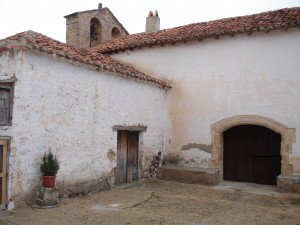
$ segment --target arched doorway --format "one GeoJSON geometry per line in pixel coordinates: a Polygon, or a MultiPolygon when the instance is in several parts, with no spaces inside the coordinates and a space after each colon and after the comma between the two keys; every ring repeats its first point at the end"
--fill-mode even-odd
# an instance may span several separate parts
{"type": "Polygon", "coordinates": [[[289,160],[289,156],[292,152],[293,143],[295,143],[296,133],[294,128],[289,128],[282,124],[278,122],[271,119],[259,116],[253,115],[240,115],[238,116],[230,117],[222,120],[216,123],[211,125],[212,145],[212,156],[208,163],[208,168],[215,168],[220,169],[220,174],[223,179],[223,160],[224,140],[223,133],[227,130],[233,127],[243,125],[255,125],[264,127],[269,129],[281,135],[280,153],[281,155],[281,174],[289,175],[293,173],[293,167],[289,160]]]}
{"type": "Polygon", "coordinates": [[[281,173],[281,156],[280,151],[281,139],[281,135],[265,127],[254,125],[241,125],[230,128],[223,133],[224,152],[223,153],[223,163],[224,173],[223,178],[225,180],[263,184],[275,185],[277,176],[281,173]]]}

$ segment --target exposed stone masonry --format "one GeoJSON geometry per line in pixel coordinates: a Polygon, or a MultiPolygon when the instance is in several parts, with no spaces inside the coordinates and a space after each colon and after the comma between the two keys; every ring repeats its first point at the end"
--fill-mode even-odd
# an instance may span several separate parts
{"type": "Polygon", "coordinates": [[[158,152],[158,154],[152,158],[154,159],[152,160],[149,168],[148,179],[150,181],[152,181],[156,179],[157,177],[158,169],[160,165],[161,161],[161,152],[158,152]]]}

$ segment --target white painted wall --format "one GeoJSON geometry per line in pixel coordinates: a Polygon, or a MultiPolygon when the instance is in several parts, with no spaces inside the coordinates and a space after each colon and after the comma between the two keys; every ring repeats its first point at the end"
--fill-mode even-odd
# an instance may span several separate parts
{"type": "MultiPolygon", "coordinates": [[[[98,72],[82,66],[66,63],[45,55],[21,52],[16,57],[16,63],[7,64],[8,53],[2,53],[0,60],[1,70],[0,79],[7,74],[11,75],[15,74],[17,79],[15,83],[12,126],[0,129],[0,136],[11,136],[11,145],[9,175],[9,198],[16,201],[32,200],[41,184],[41,176],[39,165],[42,154],[50,148],[58,156],[61,166],[57,176],[57,184],[62,189],[77,184],[99,182],[106,179],[107,175],[116,167],[117,143],[117,132],[111,128],[115,125],[146,125],[148,130],[140,135],[140,157],[143,162],[164,148],[164,126],[166,107],[166,91],[154,86],[131,80],[127,80],[116,75],[105,72],[98,72]],[[108,153],[111,149],[115,154],[114,160],[109,160],[108,153]]],[[[113,179],[107,181],[114,183],[113,179]]]]}
{"type": "Polygon", "coordinates": [[[116,157],[111,162],[107,156],[110,149],[116,154],[117,133],[111,129],[113,125],[144,125],[148,127],[147,132],[142,133],[140,147],[142,162],[159,151],[179,154],[188,165],[206,167],[210,154],[197,148],[181,151],[182,146],[192,143],[201,144],[208,147],[211,143],[210,126],[223,119],[238,115],[259,115],[275,120],[290,128],[296,128],[296,139],[290,159],[293,164],[295,173],[300,173],[300,75],[300,34],[299,29],[290,29],[286,32],[276,31],[268,33],[255,33],[251,35],[238,35],[234,37],[222,37],[218,40],[210,39],[200,42],[191,42],[169,46],[130,51],[113,55],[116,59],[132,65],[146,73],[172,81],[173,88],[168,92],[153,86],[126,79],[104,72],[97,72],[84,67],[55,60],[48,56],[19,52],[15,58],[7,52],[2,52],[0,56],[0,79],[5,80],[16,75],[13,111],[13,125],[9,127],[0,127],[0,136],[11,137],[8,198],[18,202],[33,197],[41,183],[41,175],[39,165],[41,155],[51,147],[53,152],[57,154],[61,163],[61,168],[58,174],[58,182],[62,188],[82,182],[95,182],[103,180],[116,167],[116,157]],[[165,126],[167,130],[164,136],[165,126]]]}
{"type": "MultiPolygon", "coordinates": [[[[290,128],[296,128],[296,139],[290,159],[293,164],[295,173],[300,173],[300,73],[300,30],[296,28],[285,31],[273,31],[269,33],[254,33],[250,36],[246,34],[233,37],[222,37],[218,40],[208,39],[201,42],[196,41],[185,44],[180,44],[147,48],[112,55],[112,57],[122,62],[130,64],[147,73],[173,82],[168,101],[169,113],[168,134],[166,134],[166,152],[176,152],[186,159],[186,163],[196,165],[188,159],[188,151],[181,151],[182,146],[192,143],[211,144],[210,126],[223,119],[238,115],[257,115],[269,118],[279,122],[290,128]]],[[[191,149],[189,154],[198,159],[198,166],[206,166],[201,162],[211,156],[205,152],[191,149]]]]}

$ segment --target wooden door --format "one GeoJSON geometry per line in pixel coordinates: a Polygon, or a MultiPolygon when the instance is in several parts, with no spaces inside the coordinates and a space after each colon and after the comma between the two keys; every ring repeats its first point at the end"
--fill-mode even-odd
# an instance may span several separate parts
{"type": "Polygon", "coordinates": [[[131,182],[135,180],[138,180],[138,146],[139,132],[137,131],[128,131],[127,142],[127,164],[126,168],[127,172],[127,182],[131,182]]]}
{"type": "Polygon", "coordinates": [[[251,159],[252,155],[251,150],[251,138],[249,138],[250,128],[249,126],[238,126],[224,132],[224,178],[225,180],[245,182],[252,182],[252,163],[251,159]]]}
{"type": "Polygon", "coordinates": [[[138,180],[138,150],[139,136],[139,132],[137,131],[132,131],[120,130],[122,131],[118,131],[118,135],[117,154],[117,159],[116,180],[116,184],[126,183],[127,182],[131,182],[135,180],[138,180]]]}
{"type": "Polygon", "coordinates": [[[253,182],[261,184],[276,184],[276,178],[281,172],[281,156],[280,152],[281,140],[281,135],[269,129],[262,127],[256,126],[252,133],[253,147],[252,155],[253,157],[253,182]]]}
{"type": "Polygon", "coordinates": [[[280,151],[281,135],[267,128],[259,126],[249,125],[243,125],[234,127],[224,132],[224,179],[232,181],[247,182],[263,184],[276,184],[276,178],[281,172],[281,158],[280,151]]]}
{"type": "Polygon", "coordinates": [[[7,158],[6,160],[7,150],[7,141],[5,140],[0,140],[0,200],[1,208],[5,207],[6,199],[6,185],[7,173],[6,164],[7,158]]]}

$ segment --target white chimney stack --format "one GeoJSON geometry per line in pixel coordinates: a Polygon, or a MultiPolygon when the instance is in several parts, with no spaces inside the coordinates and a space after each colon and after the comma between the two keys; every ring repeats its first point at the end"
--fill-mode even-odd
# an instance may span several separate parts
{"type": "Polygon", "coordinates": [[[156,32],[160,30],[160,18],[159,18],[157,10],[155,10],[154,13],[151,11],[149,13],[147,18],[146,19],[146,32],[156,32]]]}

